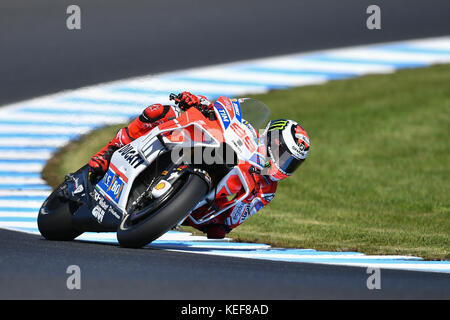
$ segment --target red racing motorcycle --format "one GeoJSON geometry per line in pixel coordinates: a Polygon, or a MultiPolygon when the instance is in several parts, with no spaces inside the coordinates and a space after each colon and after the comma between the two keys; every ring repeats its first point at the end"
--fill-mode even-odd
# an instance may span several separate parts
{"type": "MultiPolygon", "coordinates": [[[[87,164],[74,173],[67,175],[64,182],[56,188],[43,204],[38,215],[38,225],[40,233],[48,240],[72,240],[84,232],[116,232],[119,245],[126,247],[142,247],[189,219],[195,224],[204,224],[233,207],[241,204],[250,195],[254,182],[248,175],[248,168],[263,170],[265,159],[256,130],[263,127],[269,117],[269,109],[261,102],[251,98],[235,99],[220,97],[214,104],[213,109],[202,106],[192,107],[177,118],[163,123],[148,133],[116,151],[113,155],[108,170],[100,181],[91,182],[87,164]],[[218,190],[226,184],[229,178],[237,176],[242,184],[242,191],[219,210],[206,210],[204,215],[193,214],[197,209],[207,205],[214,206],[218,190]]],[[[176,101],[176,95],[171,94],[170,98],[176,101]]]]}

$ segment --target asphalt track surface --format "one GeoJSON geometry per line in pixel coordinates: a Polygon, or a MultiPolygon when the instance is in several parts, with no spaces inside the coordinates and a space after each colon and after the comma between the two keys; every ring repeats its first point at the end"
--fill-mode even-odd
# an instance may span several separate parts
{"type": "MultiPolygon", "coordinates": [[[[139,75],[286,53],[450,34],[450,22],[446,13],[450,12],[450,3],[446,1],[376,1],[382,9],[382,30],[371,30],[365,28],[366,9],[373,1],[340,1],[326,0],[304,1],[133,1],[76,1],[82,10],[82,30],[68,31],[65,25],[67,7],[72,1],[39,1],[9,0],[0,2],[0,105],[62,90],[139,75]]],[[[382,270],[381,290],[368,290],[366,286],[368,275],[365,268],[328,266],[199,255],[150,249],[131,250],[109,245],[80,242],[49,242],[38,236],[2,230],[0,234],[0,298],[59,298],[247,299],[449,299],[450,276],[446,274],[382,270]],[[82,290],[67,290],[68,265],[79,265],[82,273],[82,290]]]]}
{"type": "Polygon", "coordinates": [[[380,275],[381,281],[381,289],[368,290],[366,283],[369,276],[366,272],[366,268],[329,266],[298,263],[264,261],[242,258],[214,257],[203,255],[147,249],[126,249],[115,246],[82,242],[53,242],[44,240],[40,237],[12,231],[1,231],[0,238],[2,257],[0,261],[1,283],[0,298],[83,299],[262,299],[417,299],[436,299],[449,298],[450,277],[446,274],[409,271],[382,270],[380,275]],[[81,272],[81,290],[68,290],[66,284],[69,276],[66,272],[68,265],[79,265],[81,272]]]}

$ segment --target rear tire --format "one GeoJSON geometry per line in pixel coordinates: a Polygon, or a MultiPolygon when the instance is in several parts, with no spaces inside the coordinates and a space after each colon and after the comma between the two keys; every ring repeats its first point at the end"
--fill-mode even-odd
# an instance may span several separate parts
{"type": "Polygon", "coordinates": [[[122,247],[135,248],[140,248],[155,240],[168,231],[187,215],[189,211],[205,196],[208,191],[208,185],[202,178],[196,175],[192,174],[178,192],[169,199],[158,211],[134,225],[130,224],[130,214],[126,215],[119,226],[117,232],[117,238],[119,243],[122,247]]]}
{"type": "Polygon", "coordinates": [[[74,209],[74,205],[69,200],[63,199],[59,196],[60,190],[64,187],[65,183],[63,183],[55,189],[45,201],[41,207],[38,217],[38,221],[37,221],[39,230],[42,236],[49,240],[69,241],[74,239],[83,233],[76,230],[72,224],[72,213],[74,209]]]}

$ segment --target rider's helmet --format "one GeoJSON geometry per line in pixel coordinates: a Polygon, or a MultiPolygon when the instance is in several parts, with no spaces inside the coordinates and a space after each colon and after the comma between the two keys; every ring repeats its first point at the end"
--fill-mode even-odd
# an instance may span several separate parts
{"type": "Polygon", "coordinates": [[[310,147],[310,140],[305,130],[295,121],[283,119],[278,119],[268,123],[262,136],[262,141],[265,145],[267,151],[265,167],[261,174],[269,176],[272,180],[276,181],[289,177],[300,166],[307,157],[310,147]]]}

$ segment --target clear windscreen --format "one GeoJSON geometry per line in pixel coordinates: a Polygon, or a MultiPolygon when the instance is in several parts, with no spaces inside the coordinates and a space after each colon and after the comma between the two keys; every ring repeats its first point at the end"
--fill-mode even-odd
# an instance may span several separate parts
{"type": "Polygon", "coordinates": [[[263,128],[266,124],[269,119],[270,115],[270,111],[266,105],[260,101],[255,99],[249,98],[243,98],[238,100],[240,105],[242,114],[242,118],[246,120],[257,130],[263,128]]]}

